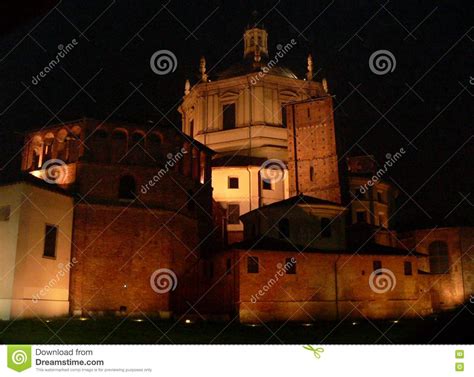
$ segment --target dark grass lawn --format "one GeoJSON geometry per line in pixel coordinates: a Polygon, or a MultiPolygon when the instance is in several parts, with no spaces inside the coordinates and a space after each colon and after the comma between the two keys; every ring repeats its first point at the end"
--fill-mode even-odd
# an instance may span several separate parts
{"type": "Polygon", "coordinates": [[[95,344],[99,343],[110,344],[238,344],[364,344],[428,344],[470,344],[474,343],[473,327],[474,317],[465,306],[462,310],[434,318],[425,319],[401,320],[397,323],[390,321],[358,321],[354,324],[350,319],[339,322],[317,322],[310,325],[275,323],[251,327],[235,323],[209,322],[200,322],[192,324],[178,323],[171,321],[159,321],[144,319],[141,323],[130,319],[113,318],[82,321],[78,319],[56,319],[46,323],[39,320],[0,321],[0,343],[7,344],[95,344]]]}

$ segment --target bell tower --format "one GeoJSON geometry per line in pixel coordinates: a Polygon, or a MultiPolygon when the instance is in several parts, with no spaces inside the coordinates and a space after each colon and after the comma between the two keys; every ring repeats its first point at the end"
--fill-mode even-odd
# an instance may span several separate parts
{"type": "Polygon", "coordinates": [[[244,58],[260,56],[268,57],[268,34],[266,30],[262,27],[255,25],[252,27],[247,29],[244,33],[244,58]]]}
{"type": "Polygon", "coordinates": [[[333,103],[331,95],[327,94],[325,96],[297,102],[290,103],[286,107],[288,123],[288,161],[290,196],[303,194],[334,202],[341,203],[341,197],[334,121],[333,114],[333,103]]]}

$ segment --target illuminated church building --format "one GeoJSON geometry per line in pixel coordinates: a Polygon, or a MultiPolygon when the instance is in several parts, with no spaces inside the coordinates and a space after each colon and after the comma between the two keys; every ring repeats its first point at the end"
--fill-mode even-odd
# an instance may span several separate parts
{"type": "Polygon", "coordinates": [[[300,79],[281,63],[294,44],[279,45],[275,53],[269,47],[267,30],[257,25],[245,29],[243,60],[211,76],[202,57],[199,63],[200,80],[193,85],[187,80],[181,106],[182,132],[162,125],[151,130],[149,125],[83,119],[27,133],[20,172],[2,177],[0,184],[0,319],[65,316],[153,316],[185,318],[237,319],[245,324],[272,321],[309,321],[364,317],[374,319],[426,316],[462,305],[474,292],[474,228],[464,227],[425,229],[399,233],[390,228],[389,219],[394,212],[397,190],[382,178],[361,191],[378,169],[369,155],[347,158],[347,171],[341,172],[337,150],[332,98],[326,80],[314,81],[313,60],[308,56],[306,78],[300,79]],[[177,278],[170,289],[159,291],[153,274],[160,269],[170,270],[177,278]],[[53,160],[65,163],[51,170],[53,160]]]}

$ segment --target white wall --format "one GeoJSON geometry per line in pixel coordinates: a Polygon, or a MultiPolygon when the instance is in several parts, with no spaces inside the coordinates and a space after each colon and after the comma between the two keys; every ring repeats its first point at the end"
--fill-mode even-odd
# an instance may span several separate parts
{"type": "MultiPolygon", "coordinates": [[[[251,166],[247,167],[214,167],[212,170],[213,194],[214,200],[221,203],[240,204],[240,216],[259,207],[260,200],[264,204],[268,204],[288,198],[288,176],[286,173],[286,178],[279,182],[272,183],[272,190],[260,190],[259,196],[259,166],[251,166]],[[239,189],[228,189],[228,177],[235,177],[239,178],[239,189]]],[[[231,224],[228,225],[228,231],[243,231],[243,223],[237,225],[231,224]]]]}
{"type": "Polygon", "coordinates": [[[15,185],[0,187],[0,194],[2,202],[10,201],[18,204],[10,226],[18,231],[5,237],[5,233],[0,233],[0,244],[4,245],[4,239],[10,245],[8,249],[1,247],[0,252],[0,259],[3,263],[1,268],[7,272],[7,279],[2,281],[2,298],[10,307],[10,313],[2,313],[2,319],[22,317],[46,317],[67,315],[69,310],[69,278],[73,216],[73,199],[67,196],[47,190],[41,189],[26,183],[20,183],[15,185]],[[46,224],[56,225],[58,229],[55,258],[43,258],[45,229],[46,224]]]}

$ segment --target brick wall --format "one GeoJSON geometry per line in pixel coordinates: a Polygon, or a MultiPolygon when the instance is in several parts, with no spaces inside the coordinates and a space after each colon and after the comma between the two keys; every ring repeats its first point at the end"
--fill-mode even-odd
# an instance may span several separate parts
{"type": "Polygon", "coordinates": [[[290,189],[290,197],[300,193],[340,203],[341,199],[334,123],[332,97],[317,98],[317,100],[298,103],[287,106],[288,132],[288,162],[290,189]],[[314,171],[313,178],[310,171],[314,171]]]}

